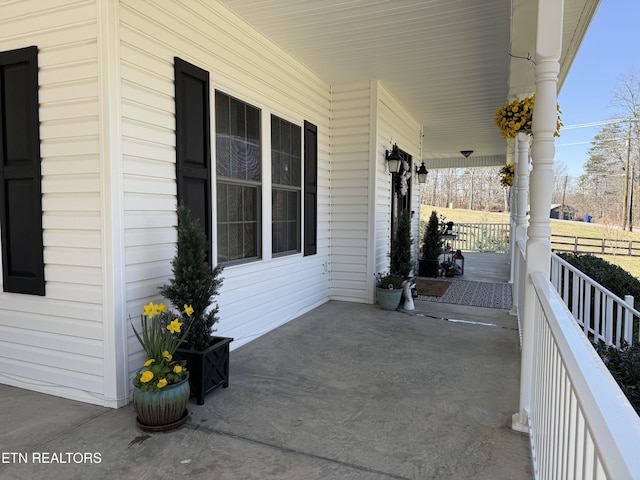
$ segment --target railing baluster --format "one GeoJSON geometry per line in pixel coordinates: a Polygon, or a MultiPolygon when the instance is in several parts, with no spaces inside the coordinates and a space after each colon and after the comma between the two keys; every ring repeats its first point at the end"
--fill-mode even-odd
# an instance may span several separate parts
{"type": "Polygon", "coordinates": [[[626,295],[624,299],[625,302],[629,308],[624,308],[624,340],[629,344],[633,344],[633,314],[631,310],[634,308],[634,297],[631,295],[626,295]]]}
{"type": "Polygon", "coordinates": [[[611,298],[605,295],[601,292],[604,299],[604,307],[605,313],[603,317],[604,326],[605,342],[608,345],[614,345],[613,336],[613,303],[611,298]]]}

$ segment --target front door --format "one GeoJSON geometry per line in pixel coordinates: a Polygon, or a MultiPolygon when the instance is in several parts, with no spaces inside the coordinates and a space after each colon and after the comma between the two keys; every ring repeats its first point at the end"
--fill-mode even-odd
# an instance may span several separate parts
{"type": "Polygon", "coordinates": [[[411,198],[412,184],[411,180],[412,168],[412,156],[403,151],[399,150],[401,161],[401,165],[398,173],[392,173],[391,201],[391,241],[395,236],[396,229],[398,218],[403,211],[411,212],[411,198]]]}

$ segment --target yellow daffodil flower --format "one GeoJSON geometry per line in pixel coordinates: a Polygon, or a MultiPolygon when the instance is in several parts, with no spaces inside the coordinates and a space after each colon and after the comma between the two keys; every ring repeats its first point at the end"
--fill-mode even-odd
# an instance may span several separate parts
{"type": "Polygon", "coordinates": [[[152,302],[149,304],[144,306],[144,315],[150,318],[153,317],[155,310],[153,303],[152,302]]]}
{"type": "Polygon", "coordinates": [[[173,372],[177,374],[182,373],[183,367],[179,365],[175,365],[173,369],[173,372]]]}
{"type": "Polygon", "coordinates": [[[189,317],[193,314],[194,310],[192,306],[190,305],[185,304],[184,307],[184,311],[189,317]]]}
{"type": "Polygon", "coordinates": [[[172,359],[172,355],[167,351],[163,351],[162,353],[162,357],[169,361],[173,360],[172,359]]]}
{"type": "Polygon", "coordinates": [[[151,371],[146,371],[141,375],[140,380],[141,382],[146,383],[153,379],[154,375],[151,371]]]}
{"type": "Polygon", "coordinates": [[[174,319],[168,326],[167,324],[167,328],[172,334],[175,333],[179,333],[182,323],[179,322],[178,319],[174,319]]]}
{"type": "Polygon", "coordinates": [[[158,389],[159,388],[162,388],[166,386],[168,382],[167,381],[164,377],[163,379],[159,380],[157,384],[158,389]]]}
{"type": "Polygon", "coordinates": [[[147,359],[149,360],[145,361],[143,365],[146,367],[150,366],[151,364],[155,362],[155,359],[147,359]]]}
{"type": "Polygon", "coordinates": [[[157,308],[158,313],[164,313],[166,310],[166,306],[164,304],[160,304],[156,306],[157,308]]]}

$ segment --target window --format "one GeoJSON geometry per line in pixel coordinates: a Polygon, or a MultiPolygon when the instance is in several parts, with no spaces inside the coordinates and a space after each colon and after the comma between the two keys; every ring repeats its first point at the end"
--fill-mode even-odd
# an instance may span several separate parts
{"type": "Polygon", "coordinates": [[[260,110],[250,105],[216,90],[215,94],[217,201],[217,258],[219,263],[225,263],[260,258],[261,246],[261,200],[261,151],[260,110]]]}
{"type": "Polygon", "coordinates": [[[2,249],[3,289],[8,292],[45,295],[42,224],[40,146],[39,132],[37,47],[29,47],[0,53],[0,225],[2,249]]]}
{"type": "Polygon", "coordinates": [[[272,253],[277,254],[296,253],[301,251],[301,127],[272,115],[271,120],[271,151],[272,173],[272,253]]]}

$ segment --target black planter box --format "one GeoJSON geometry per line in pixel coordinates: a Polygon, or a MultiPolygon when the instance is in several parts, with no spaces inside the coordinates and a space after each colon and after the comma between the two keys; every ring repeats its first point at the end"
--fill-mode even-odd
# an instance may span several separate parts
{"type": "Polygon", "coordinates": [[[175,353],[175,360],[186,360],[189,373],[189,381],[191,389],[191,394],[196,396],[198,406],[203,405],[205,395],[216,388],[220,386],[227,388],[229,384],[229,345],[233,338],[212,336],[210,345],[207,349],[200,351],[179,348],[175,353]]]}
{"type": "Polygon", "coordinates": [[[439,260],[429,260],[419,259],[419,266],[418,277],[437,277],[439,272],[439,260]]]}

